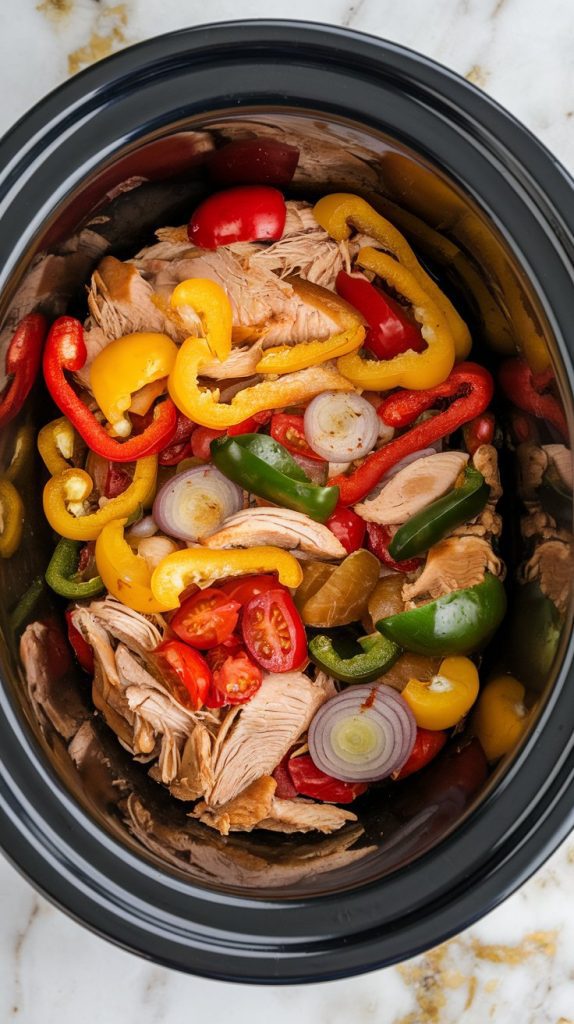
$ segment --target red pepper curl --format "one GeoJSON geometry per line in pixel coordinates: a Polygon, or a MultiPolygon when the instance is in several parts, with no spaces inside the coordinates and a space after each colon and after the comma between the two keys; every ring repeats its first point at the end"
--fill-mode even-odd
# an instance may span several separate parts
{"type": "Polygon", "coordinates": [[[42,348],[47,327],[45,318],[41,314],[30,313],[19,322],[6,352],[5,365],[6,375],[10,378],[0,400],[0,427],[4,426],[19,413],[34,384],[40,366],[42,355],[42,348]]]}
{"type": "Polygon", "coordinates": [[[525,360],[520,358],[509,358],[501,364],[498,374],[500,387],[513,404],[523,411],[551,423],[566,441],[570,437],[565,414],[558,398],[547,389],[555,381],[552,369],[539,374],[533,374],[525,360]]]}

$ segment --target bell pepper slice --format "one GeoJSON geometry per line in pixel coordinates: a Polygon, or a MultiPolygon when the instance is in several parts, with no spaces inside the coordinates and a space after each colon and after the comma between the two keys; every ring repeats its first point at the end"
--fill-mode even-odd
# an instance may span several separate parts
{"type": "Polygon", "coordinates": [[[72,540],[96,540],[104,526],[112,520],[133,515],[139,507],[148,502],[157,477],[157,456],[151,455],[137,461],[132,482],[124,492],[115,498],[111,499],[102,507],[90,514],[75,516],[68,508],[68,504],[81,505],[89,496],[93,489],[93,482],[89,474],[80,469],[68,469],[52,477],[45,486],[43,496],[44,513],[51,527],[62,536],[72,540]]]}
{"type": "Polygon", "coordinates": [[[424,448],[453,432],[465,423],[482,413],[489,405],[493,395],[494,387],[491,375],[483,366],[470,362],[457,365],[444,383],[424,391],[400,390],[385,399],[377,411],[384,423],[397,429],[403,428],[411,423],[423,412],[447,398],[453,399],[449,408],[426,420],[369,455],[350,476],[340,475],[329,480],[330,484],[339,486],[341,505],[352,505],[362,500],[380,481],[386,472],[407,455],[424,448]]]}
{"type": "Polygon", "coordinates": [[[453,367],[455,359],[454,343],[445,318],[440,308],[425,292],[412,273],[388,254],[366,247],[359,252],[356,261],[358,265],[375,273],[407,299],[412,306],[415,318],[420,325],[422,336],[427,344],[424,351],[406,350],[387,360],[365,360],[358,354],[349,354],[338,359],[337,366],[339,372],[358,387],[373,391],[388,390],[398,387],[420,390],[430,388],[442,383],[448,376],[453,367]]]}
{"type": "Polygon", "coordinates": [[[73,457],[76,437],[74,429],[67,417],[61,417],[50,422],[40,429],[37,439],[37,446],[40,455],[51,476],[71,468],[71,461],[73,457]]]}
{"type": "Polygon", "coordinates": [[[88,580],[82,580],[78,574],[78,565],[81,543],[65,538],[61,538],[56,547],[47,568],[45,575],[45,580],[54,592],[70,600],[79,600],[93,598],[102,593],[104,589],[104,584],[100,576],[95,576],[88,580]]]}
{"type": "Polygon", "coordinates": [[[565,621],[554,604],[542,591],[537,579],[514,588],[512,596],[508,651],[509,664],[512,671],[532,689],[539,691],[545,686],[554,664],[565,625],[565,621]]]}
{"type": "Polygon", "coordinates": [[[123,336],[107,344],[94,359],[90,368],[90,387],[99,407],[117,435],[124,437],[130,434],[132,427],[130,421],[124,414],[129,411],[133,395],[145,386],[168,377],[174,365],[177,352],[176,344],[167,335],[159,333],[139,332],[123,336]]]}
{"type": "Polygon", "coordinates": [[[360,323],[356,326],[335,335],[325,341],[316,340],[300,343],[293,346],[284,345],[271,348],[265,351],[256,368],[257,373],[281,374],[292,372],[322,363],[328,360],[340,357],[357,350],[361,345],[365,337],[365,329],[360,323]]]}
{"type": "Polygon", "coordinates": [[[331,636],[320,634],[313,637],[309,643],[309,655],[314,663],[328,675],[345,683],[369,683],[383,676],[401,654],[401,647],[379,634],[374,634],[356,639],[361,651],[348,657],[341,656],[337,651],[335,642],[331,636]]]}
{"type": "Polygon", "coordinates": [[[180,607],[180,596],[185,589],[193,584],[203,589],[218,580],[235,576],[271,573],[277,573],[280,583],[289,588],[296,588],[302,581],[302,571],[298,561],[290,553],[272,546],[263,546],[242,550],[218,551],[196,548],[174,552],[162,560],[153,572],[151,579],[151,589],[155,599],[169,609],[180,607]]]}
{"type": "Polygon", "coordinates": [[[445,658],[441,663],[438,674],[426,681],[411,679],[402,692],[402,696],[413,712],[418,727],[432,730],[443,730],[453,727],[466,715],[477,699],[479,692],[479,678],[477,668],[468,657],[455,656],[445,658]]]}
{"type": "Polygon", "coordinates": [[[522,683],[511,675],[497,675],[487,683],[480,694],[472,722],[472,727],[481,744],[488,761],[496,761],[513,749],[525,731],[529,721],[529,712],[525,706],[524,701],[526,690],[522,683]]]}
{"type": "Polygon", "coordinates": [[[366,277],[341,270],[337,275],[336,284],[337,293],[354,306],[366,318],[369,328],[365,337],[364,346],[378,358],[386,360],[409,350],[424,351],[425,345],[419,325],[410,320],[400,304],[374,286],[366,277]]]}
{"type": "Polygon", "coordinates": [[[7,559],[13,556],[19,547],[22,539],[24,518],[25,513],[23,501],[13,483],[3,476],[0,480],[0,557],[7,559]]]}
{"type": "Polygon", "coordinates": [[[462,481],[449,492],[422,509],[399,527],[388,546],[389,553],[397,562],[412,558],[425,552],[453,531],[456,527],[473,519],[486,505],[491,490],[481,473],[472,466],[467,466],[464,471],[462,481]]]}
{"type": "Polygon", "coordinates": [[[31,464],[31,458],[35,443],[35,430],[31,423],[26,423],[19,426],[15,437],[12,457],[4,475],[6,479],[13,483],[17,480],[22,470],[31,464]]]}
{"type": "Polygon", "coordinates": [[[570,438],[566,417],[559,399],[547,389],[555,381],[552,370],[537,374],[532,372],[526,360],[518,358],[504,360],[499,369],[498,374],[499,384],[506,395],[519,409],[552,424],[566,441],[570,438]]]}
{"type": "Polygon", "coordinates": [[[8,382],[0,398],[0,427],[4,426],[20,412],[37,376],[41,364],[42,350],[46,329],[46,320],[42,315],[31,312],[20,321],[8,346],[5,358],[5,370],[8,382]]]}
{"type": "Polygon", "coordinates": [[[423,655],[444,655],[467,654],[479,650],[493,634],[504,618],[507,603],[504,586],[498,577],[487,573],[483,582],[471,588],[457,590],[420,606],[377,621],[374,626],[384,635],[407,650],[423,655]]]}
{"type": "Polygon", "coordinates": [[[100,576],[107,590],[127,607],[144,614],[151,614],[167,611],[166,606],[156,599],[151,590],[151,571],[144,558],[133,551],[124,536],[124,530],[127,523],[127,518],[113,520],[104,526],[96,541],[95,557],[100,576]]]}
{"type": "Polygon", "coordinates": [[[219,391],[200,387],[198,382],[201,366],[213,358],[206,339],[190,338],[184,341],[178,352],[175,366],[169,378],[169,392],[178,409],[195,422],[203,426],[224,430],[236,425],[260,412],[296,405],[307,401],[325,390],[351,390],[351,385],[342,377],[334,372],[328,381],[314,373],[303,378],[296,375],[271,381],[267,380],[241,391],[234,396],[230,403],[219,403],[219,391]]]}
{"type": "Polygon", "coordinates": [[[284,507],[303,513],[320,522],[325,522],[334,510],[338,500],[338,487],[324,487],[311,483],[303,470],[284,447],[268,435],[256,434],[245,434],[229,438],[218,438],[211,443],[212,462],[223,474],[237,484],[250,492],[284,507]]]}
{"type": "Polygon", "coordinates": [[[45,581],[43,576],[37,576],[33,580],[14,608],[10,613],[9,621],[11,629],[15,633],[19,633],[31,616],[35,611],[37,605],[45,590],[45,581]]]}
{"type": "Polygon", "coordinates": [[[170,300],[171,307],[175,309],[184,306],[192,307],[200,319],[205,339],[213,356],[222,361],[226,359],[230,353],[231,349],[233,317],[231,304],[225,290],[213,280],[197,278],[184,280],[178,284],[172,293],[170,300]]]}
{"type": "Polygon", "coordinates": [[[286,206],[282,193],[271,186],[246,185],[232,188],[211,195],[200,204],[194,212],[188,224],[188,237],[193,244],[201,248],[211,249],[237,242],[266,241],[276,240],[282,237],[286,218],[286,206]]]}
{"type": "Polygon", "coordinates": [[[435,758],[445,745],[447,740],[447,735],[445,731],[430,730],[417,728],[417,733],[413,749],[407,761],[400,770],[390,777],[395,781],[399,781],[424,768],[435,758]]]}
{"type": "Polygon", "coordinates": [[[77,319],[70,317],[61,317],[53,324],[46,341],[43,364],[45,381],[51,397],[92,451],[113,462],[132,462],[160,451],[169,444],[176,428],[177,414],[173,402],[168,399],[155,407],[152,421],[142,433],[131,437],[122,443],[112,438],[72,388],[65,375],[65,371],[76,372],[84,366],[87,356],[82,324],[77,319]]]}
{"type": "Polygon", "coordinates": [[[421,266],[406,239],[393,224],[380,214],[365,200],[351,193],[334,193],[319,200],[313,210],[315,218],[331,237],[338,241],[342,241],[350,237],[352,228],[374,239],[403,266],[411,273],[423,290],[440,309],[447,323],[454,342],[457,360],[465,359],[471,349],[471,340],[468,328],[448,298],[421,266]]]}

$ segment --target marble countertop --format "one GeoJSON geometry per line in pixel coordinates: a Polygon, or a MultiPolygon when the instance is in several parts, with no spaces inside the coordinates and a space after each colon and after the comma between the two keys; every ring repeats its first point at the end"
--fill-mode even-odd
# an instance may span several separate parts
{"type": "MultiPolygon", "coordinates": [[[[228,1021],[230,1001],[237,1024],[272,1018],[275,1024],[455,1024],[509,1024],[574,1024],[574,840],[573,836],[517,894],[469,930],[437,949],[400,966],[345,981],[305,987],[267,989],[218,983],[180,975],[147,963],[96,938],[46,902],[0,858],[0,1024],[18,1020],[21,1024],[156,1024],[175,1024],[192,1013],[196,1020],[228,1021]]],[[[213,21],[243,17],[289,17],[336,23],[382,36],[428,54],[484,89],[519,118],[574,171],[574,10],[571,0],[449,0],[341,0],[217,0],[211,0],[208,17],[213,21]]],[[[204,20],[205,8],[194,0],[19,0],[17,10],[3,0],[0,21],[1,74],[0,132],[5,130],[46,92],[83,67],[133,42],[204,20]]]]}

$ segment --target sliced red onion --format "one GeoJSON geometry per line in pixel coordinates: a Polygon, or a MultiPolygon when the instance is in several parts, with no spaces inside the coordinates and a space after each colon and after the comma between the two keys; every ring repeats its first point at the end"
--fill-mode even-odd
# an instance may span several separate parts
{"type": "Polygon", "coordinates": [[[329,472],[329,467],[327,462],[320,462],[292,452],[291,454],[294,460],[304,471],[310,480],[316,484],[323,485],[327,483],[329,472]]]}
{"type": "Polygon", "coordinates": [[[336,392],[328,391],[314,398],[306,409],[304,420],[304,429],[307,442],[314,451],[328,461],[333,462],[349,463],[368,454],[374,447],[379,435],[380,420],[373,406],[361,396],[353,392],[336,392]]]}
{"type": "Polygon", "coordinates": [[[140,539],[152,537],[158,532],[158,526],[152,515],[146,515],[136,523],[132,525],[127,536],[130,538],[140,539]]]}
{"type": "Polygon", "coordinates": [[[224,519],[243,508],[243,492],[238,486],[224,476],[212,465],[203,465],[175,475],[165,483],[156,496],[153,507],[153,516],[160,529],[170,536],[187,541],[198,541],[217,530],[224,519]]]}
{"type": "Polygon", "coordinates": [[[350,687],[329,700],[319,710],[311,722],[308,735],[309,753],[316,767],[333,777],[345,782],[374,782],[385,778],[397,771],[405,764],[413,749],[416,736],[416,724],[414,715],[404,699],[391,687],[380,684],[350,687]]]}
{"type": "Polygon", "coordinates": [[[380,483],[387,482],[393,478],[399,472],[414,462],[425,457],[436,454],[436,449],[430,446],[429,447],[413,452],[403,458],[387,471],[381,479],[380,483]]]}

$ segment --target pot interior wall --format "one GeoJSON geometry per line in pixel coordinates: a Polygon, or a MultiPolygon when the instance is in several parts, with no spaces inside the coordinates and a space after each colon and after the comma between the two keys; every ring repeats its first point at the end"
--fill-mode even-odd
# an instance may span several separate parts
{"type": "MultiPolygon", "coordinates": [[[[173,125],[125,150],[61,204],[26,265],[19,266],[4,297],[1,349],[4,353],[15,323],[26,312],[37,308],[53,316],[65,312],[85,317],[85,284],[103,252],[126,258],[152,240],[156,227],[185,223],[196,201],[209,190],[209,152],[233,137],[278,137],[299,148],[299,163],[288,194],[310,199],[331,191],[360,192],[403,231],[430,272],[436,276],[472,329],[474,357],[496,371],[499,361],[519,351],[548,385],[552,372],[562,391],[567,416],[571,415],[571,396],[564,391],[565,371],[535,287],[504,234],[448,176],[396,142],[350,123],[325,119],[315,112],[242,109],[240,113],[218,112],[200,122],[173,125]]],[[[26,612],[20,601],[44,571],[53,539],[41,513],[41,491],[45,478],[31,431],[55,415],[48,398],[39,385],[20,418],[3,430],[0,440],[1,473],[11,473],[26,506],[24,541],[14,557],[0,561],[3,677],[21,714],[44,751],[56,784],[65,787],[99,825],[142,856],[205,887],[286,897],[344,889],[378,878],[419,856],[461,823],[505,771],[505,762],[477,788],[471,755],[456,759],[453,743],[423,777],[374,789],[356,804],[359,822],[330,837],[236,834],[224,839],[185,816],[187,810],[147,777],[145,766],[135,765],[100,719],[91,713],[88,678],[73,668],[60,679],[54,651],[46,651],[45,674],[31,690],[22,677],[18,659],[18,637],[22,625],[36,617],[62,619],[62,610],[38,584],[36,606],[26,612]]],[[[501,458],[506,494],[501,508],[505,524],[501,550],[508,563],[510,606],[508,622],[483,657],[483,673],[502,666],[521,675],[542,706],[560,663],[562,646],[570,632],[570,596],[566,579],[558,607],[525,580],[521,566],[530,552],[522,550],[518,519],[524,511],[515,496],[516,443],[504,449],[501,458]]],[[[537,421],[538,444],[562,444],[554,426],[537,421]]],[[[560,527],[571,530],[571,499],[561,492],[560,527]]],[[[513,412],[498,397],[497,414],[507,435],[513,412]]]]}

